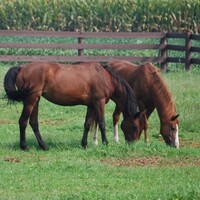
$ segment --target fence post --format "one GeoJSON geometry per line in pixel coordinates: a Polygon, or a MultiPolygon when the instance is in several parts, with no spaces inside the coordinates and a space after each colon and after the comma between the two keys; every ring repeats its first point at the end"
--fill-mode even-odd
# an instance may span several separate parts
{"type": "Polygon", "coordinates": [[[160,53],[161,58],[165,58],[163,60],[163,62],[161,62],[161,69],[164,71],[168,70],[167,69],[167,59],[168,55],[167,50],[167,34],[166,32],[162,38],[161,38],[160,42],[161,46],[160,53]]]}
{"type": "MultiPolygon", "coordinates": [[[[85,38],[82,37],[78,37],[78,44],[82,44],[83,43],[83,39],[85,38]]],[[[78,56],[82,56],[83,54],[83,49],[78,49],[78,56]]]]}
{"type": "Polygon", "coordinates": [[[191,33],[189,32],[187,32],[185,38],[185,70],[189,71],[190,69],[191,71],[191,48],[192,44],[191,39],[191,33]]]}

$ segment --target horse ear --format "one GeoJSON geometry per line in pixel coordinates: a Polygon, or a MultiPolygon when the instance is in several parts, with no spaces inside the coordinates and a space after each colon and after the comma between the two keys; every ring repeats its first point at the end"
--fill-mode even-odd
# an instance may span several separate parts
{"type": "Polygon", "coordinates": [[[148,122],[146,114],[146,108],[144,111],[136,113],[135,118],[138,117],[139,117],[139,119],[142,124],[142,129],[146,130],[145,129],[147,130],[148,126],[148,122]]]}
{"type": "Polygon", "coordinates": [[[178,118],[179,114],[176,115],[172,117],[171,116],[171,121],[173,121],[178,118]]]}
{"type": "Polygon", "coordinates": [[[146,108],[144,111],[140,112],[140,114],[145,115],[146,115],[146,108]]]}
{"type": "Polygon", "coordinates": [[[145,110],[141,112],[137,112],[134,117],[135,118],[137,118],[142,115],[142,116],[146,116],[146,108],[145,110]]]}
{"type": "Polygon", "coordinates": [[[137,112],[134,117],[134,118],[138,118],[139,117],[141,112],[137,112]]]}

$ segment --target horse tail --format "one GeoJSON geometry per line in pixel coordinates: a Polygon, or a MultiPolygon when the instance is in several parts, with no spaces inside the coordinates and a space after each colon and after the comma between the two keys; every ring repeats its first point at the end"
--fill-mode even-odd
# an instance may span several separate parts
{"type": "Polygon", "coordinates": [[[93,116],[90,128],[90,132],[94,133],[93,134],[93,140],[94,144],[96,144],[97,146],[98,142],[98,122],[96,118],[94,117],[93,116]]]}
{"type": "Polygon", "coordinates": [[[20,67],[16,66],[18,67],[11,67],[6,74],[4,78],[4,90],[5,90],[7,99],[13,101],[18,101],[18,102],[22,101],[23,97],[23,92],[19,90],[18,89],[16,86],[16,79],[18,74],[20,70],[20,67]]]}
{"type": "Polygon", "coordinates": [[[95,131],[97,126],[98,126],[98,122],[95,115],[93,115],[91,119],[90,131],[95,131]]]}

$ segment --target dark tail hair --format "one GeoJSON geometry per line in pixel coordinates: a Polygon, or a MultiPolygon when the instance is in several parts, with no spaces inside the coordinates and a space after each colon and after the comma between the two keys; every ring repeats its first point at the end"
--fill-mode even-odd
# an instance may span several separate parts
{"type": "Polygon", "coordinates": [[[4,89],[6,93],[6,95],[5,95],[8,99],[9,100],[14,101],[18,101],[18,102],[22,101],[23,97],[23,92],[19,90],[16,86],[16,79],[18,74],[20,70],[20,67],[13,67],[9,69],[4,78],[4,89]]]}

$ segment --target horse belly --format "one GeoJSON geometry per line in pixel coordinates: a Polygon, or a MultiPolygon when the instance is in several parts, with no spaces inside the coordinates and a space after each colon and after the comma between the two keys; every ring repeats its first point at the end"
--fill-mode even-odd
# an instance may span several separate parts
{"type": "Polygon", "coordinates": [[[78,72],[76,68],[63,68],[65,69],[56,74],[53,79],[48,79],[45,85],[42,96],[53,103],[66,106],[77,105],[90,105],[95,103],[103,98],[107,98],[107,96],[110,96],[110,89],[108,89],[110,85],[110,78],[108,81],[101,73],[97,73],[96,70],[94,72],[94,68],[87,68],[78,72]]]}
{"type": "Polygon", "coordinates": [[[51,102],[55,104],[66,106],[79,105],[87,105],[89,101],[88,98],[88,92],[84,91],[76,90],[71,90],[63,89],[58,90],[58,88],[56,89],[52,88],[50,89],[45,89],[42,95],[44,98],[51,102]]]}

